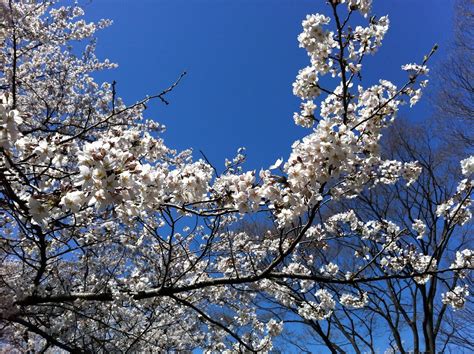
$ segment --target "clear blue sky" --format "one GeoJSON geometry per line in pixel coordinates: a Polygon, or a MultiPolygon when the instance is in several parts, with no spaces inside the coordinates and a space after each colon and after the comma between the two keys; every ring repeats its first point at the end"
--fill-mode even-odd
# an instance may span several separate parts
{"type": "MultiPolygon", "coordinates": [[[[299,48],[296,37],[301,30],[301,20],[309,13],[322,12],[328,14],[328,8],[323,0],[93,0],[82,0],[88,19],[111,18],[115,24],[99,34],[98,57],[111,59],[119,64],[119,69],[98,75],[99,80],[117,80],[119,93],[127,103],[132,103],[148,94],[159,92],[175,80],[183,70],[189,71],[183,82],[168,98],[171,103],[168,107],[158,102],[151,104],[147,115],[168,126],[165,136],[166,145],[179,149],[194,147],[196,158],[202,149],[213,163],[222,168],[225,157],[232,157],[239,146],[247,146],[248,158],[247,168],[254,169],[270,165],[280,156],[287,157],[292,142],[310,132],[293,124],[292,113],[298,109],[299,100],[292,95],[291,85],[298,70],[309,63],[305,51],[299,48]]],[[[421,60],[435,42],[441,45],[433,63],[442,59],[452,34],[453,0],[377,0],[373,12],[379,16],[390,14],[391,26],[383,46],[377,55],[366,61],[363,85],[368,85],[382,77],[400,85],[406,77],[400,70],[400,65],[421,60]]],[[[415,110],[403,110],[403,115],[420,120],[428,115],[428,106],[425,99],[415,110]]]]}

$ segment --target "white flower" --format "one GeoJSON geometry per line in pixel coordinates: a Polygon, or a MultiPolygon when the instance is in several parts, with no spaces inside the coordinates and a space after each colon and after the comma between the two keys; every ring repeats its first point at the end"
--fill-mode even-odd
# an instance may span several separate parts
{"type": "Polygon", "coordinates": [[[15,143],[21,136],[18,126],[24,121],[17,110],[9,110],[8,105],[2,103],[8,101],[3,94],[0,98],[0,146],[6,149],[10,147],[12,143],[15,143]]]}
{"type": "Polygon", "coordinates": [[[320,302],[318,303],[311,301],[304,302],[298,309],[298,313],[304,318],[310,320],[321,320],[329,317],[332,313],[334,309],[336,304],[331,294],[327,290],[321,289],[316,292],[316,296],[320,302]]]}
{"type": "Polygon", "coordinates": [[[413,225],[412,223],[412,227],[418,234],[417,239],[422,239],[424,234],[426,231],[426,225],[421,220],[417,219],[415,219],[413,225]]]}
{"type": "Polygon", "coordinates": [[[271,319],[271,320],[267,322],[266,327],[269,335],[273,337],[277,336],[282,332],[283,328],[283,322],[279,322],[274,319],[271,319]]]}
{"type": "Polygon", "coordinates": [[[461,270],[457,272],[461,278],[464,278],[467,274],[470,269],[474,268],[474,251],[473,251],[469,249],[464,249],[464,250],[456,252],[456,258],[455,260],[450,266],[451,269],[460,269],[465,268],[465,270],[461,270]]]}
{"type": "Polygon", "coordinates": [[[471,156],[461,161],[461,167],[463,175],[467,176],[465,177],[470,177],[474,172],[474,155],[471,156]]]}
{"type": "Polygon", "coordinates": [[[274,164],[269,167],[269,171],[270,170],[278,169],[281,165],[283,163],[283,159],[281,158],[280,158],[276,160],[274,164]]]}
{"type": "Polygon", "coordinates": [[[312,127],[315,121],[314,114],[314,112],[316,108],[316,106],[312,100],[306,102],[301,105],[301,113],[294,112],[294,118],[295,124],[308,128],[312,127]]]}
{"type": "Polygon", "coordinates": [[[312,99],[320,95],[320,90],[318,86],[318,79],[316,69],[313,67],[307,67],[300,70],[297,76],[296,80],[293,84],[293,94],[303,99],[312,99]]]}
{"type": "Polygon", "coordinates": [[[411,107],[417,103],[420,99],[422,95],[422,93],[421,89],[416,89],[418,90],[413,90],[412,95],[411,93],[410,103],[410,107],[411,107]]]}
{"type": "MultiPolygon", "coordinates": [[[[347,2],[349,10],[358,10],[366,18],[371,9],[372,1],[373,0],[347,0],[347,2]]],[[[341,1],[344,2],[345,0],[341,1]]]]}
{"type": "Polygon", "coordinates": [[[442,294],[442,302],[451,306],[452,306],[454,310],[459,310],[463,308],[465,304],[466,300],[466,299],[469,295],[468,287],[467,285],[463,286],[465,287],[457,286],[451,291],[447,291],[449,292],[442,294]]]}
{"type": "Polygon", "coordinates": [[[69,209],[70,211],[74,213],[78,212],[81,208],[85,198],[85,196],[84,192],[80,191],[72,191],[63,196],[60,203],[65,209],[69,209]]]}
{"type": "Polygon", "coordinates": [[[322,25],[327,25],[331,19],[321,14],[313,14],[311,15],[307,15],[305,20],[302,23],[303,28],[303,32],[298,36],[298,40],[300,44],[300,47],[305,48],[308,52],[312,53],[318,51],[322,48],[320,47],[326,38],[327,34],[322,28],[322,25]]]}
{"type": "Polygon", "coordinates": [[[326,276],[334,276],[338,273],[339,269],[339,266],[336,264],[332,263],[328,263],[328,264],[323,266],[320,268],[320,272],[326,276]]]}
{"type": "Polygon", "coordinates": [[[357,309],[362,308],[366,306],[368,302],[368,297],[367,293],[364,292],[358,296],[355,296],[351,294],[343,294],[340,298],[340,303],[345,307],[357,309]]]}
{"type": "MultiPolygon", "coordinates": [[[[411,265],[416,273],[422,274],[428,272],[435,271],[437,266],[437,260],[431,256],[415,253],[411,253],[409,256],[409,260],[411,265]]],[[[414,277],[414,280],[419,284],[424,284],[430,280],[431,276],[432,275],[426,274],[414,277]]]]}
{"type": "Polygon", "coordinates": [[[33,196],[30,196],[28,200],[28,205],[30,212],[31,218],[32,216],[33,221],[40,225],[44,223],[45,219],[48,217],[49,213],[49,208],[43,203],[40,200],[33,196]]]}
{"type": "Polygon", "coordinates": [[[416,73],[422,74],[426,74],[430,71],[429,70],[426,65],[421,65],[413,63],[408,64],[402,65],[402,70],[411,72],[416,73]]]}
{"type": "Polygon", "coordinates": [[[79,177],[78,177],[76,185],[79,186],[84,185],[84,188],[92,183],[92,173],[91,169],[88,166],[84,165],[80,165],[79,168],[79,177]]]}
{"type": "Polygon", "coordinates": [[[453,202],[450,198],[450,200],[437,206],[436,213],[438,217],[443,215],[444,216],[445,216],[454,203],[453,202]]]}

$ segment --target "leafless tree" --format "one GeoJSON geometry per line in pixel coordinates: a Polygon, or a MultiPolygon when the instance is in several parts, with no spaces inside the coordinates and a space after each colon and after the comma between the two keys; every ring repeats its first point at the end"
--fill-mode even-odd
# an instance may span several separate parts
{"type": "Polygon", "coordinates": [[[474,148],[474,32],[474,0],[457,0],[455,4],[454,27],[454,37],[447,57],[435,71],[435,93],[432,97],[439,129],[455,137],[455,139],[449,139],[450,143],[457,140],[462,145],[466,145],[470,148],[474,148]]]}

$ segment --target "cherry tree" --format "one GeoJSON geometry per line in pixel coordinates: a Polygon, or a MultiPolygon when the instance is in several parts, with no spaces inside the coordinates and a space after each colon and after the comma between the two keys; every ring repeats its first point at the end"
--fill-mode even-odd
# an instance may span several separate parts
{"type": "MultiPolygon", "coordinates": [[[[361,218],[351,208],[331,214],[331,206],[383,185],[414,184],[422,171],[420,162],[384,158],[380,149],[381,133],[392,124],[401,104],[416,105],[426,84],[427,64],[436,47],[417,64],[402,65],[407,79],[398,86],[386,80],[365,88],[359,81],[364,57],[377,51],[389,26],[389,18],[370,16],[371,0],[329,0],[327,9],[332,18],[322,14],[307,15],[298,42],[308,53],[309,64],[298,72],[292,91],[302,100],[301,111],[294,114],[295,123],[308,128],[308,134],[294,143],[289,157],[259,171],[245,171],[243,151],[226,161],[222,170],[201,159],[193,158],[192,150],[176,151],[166,146],[160,135],[165,127],[145,117],[146,104],[153,99],[167,104],[166,94],[177,87],[181,77],[167,89],[128,106],[117,94],[115,83],[95,83],[93,72],[116,67],[113,63],[95,57],[95,32],[111,24],[107,19],[91,24],[82,19],[83,11],[79,6],[61,6],[54,1],[0,1],[2,19],[0,60],[2,64],[0,116],[0,155],[1,299],[2,345],[9,349],[44,351],[57,348],[70,352],[188,350],[198,347],[211,351],[270,351],[273,339],[283,330],[283,319],[270,315],[255,304],[256,296],[264,296],[290,308],[307,321],[323,321],[340,308],[361,308],[369,304],[372,294],[363,288],[390,279],[410,279],[424,285],[440,274],[451,274],[460,280],[441,295],[441,300],[455,309],[463,307],[469,292],[462,281],[472,265],[472,250],[459,248],[452,263],[441,262],[434,253],[405,238],[407,233],[424,233],[425,225],[420,219],[407,227],[389,219],[361,218]],[[316,256],[312,249],[328,252],[335,244],[352,252],[351,262],[335,264],[316,256]],[[268,221],[269,227],[257,234],[239,230],[238,224],[255,215],[268,221]],[[366,25],[350,26],[353,16],[366,25]]],[[[437,206],[436,212],[443,222],[461,227],[469,224],[474,156],[461,161],[463,177],[456,190],[437,206]]]]}

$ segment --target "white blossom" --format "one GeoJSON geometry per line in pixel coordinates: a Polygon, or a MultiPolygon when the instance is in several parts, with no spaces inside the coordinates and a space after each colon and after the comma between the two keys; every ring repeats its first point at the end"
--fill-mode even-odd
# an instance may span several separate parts
{"type": "Polygon", "coordinates": [[[412,227],[417,233],[418,234],[417,239],[422,239],[426,231],[426,225],[422,220],[416,219],[415,218],[413,225],[412,223],[412,227]]]}
{"type": "Polygon", "coordinates": [[[456,252],[456,256],[455,260],[450,266],[451,269],[461,269],[457,272],[461,278],[463,278],[467,275],[468,271],[472,270],[474,267],[474,251],[473,251],[469,249],[464,249],[464,250],[456,252]]]}
{"type": "Polygon", "coordinates": [[[338,273],[339,269],[339,266],[336,264],[332,263],[328,263],[328,264],[323,266],[320,268],[320,272],[326,276],[334,276],[338,273]]]}
{"type": "Polygon", "coordinates": [[[442,302],[452,307],[455,311],[458,310],[462,309],[465,305],[466,299],[469,295],[470,294],[468,290],[467,285],[463,286],[457,286],[452,290],[442,294],[442,302]]]}
{"type": "Polygon", "coordinates": [[[351,308],[357,309],[362,308],[366,306],[368,302],[368,297],[367,293],[363,293],[358,296],[355,296],[351,294],[346,293],[341,296],[339,300],[342,305],[346,307],[351,308]]]}
{"type": "Polygon", "coordinates": [[[461,166],[463,175],[467,176],[465,177],[470,177],[474,172],[474,155],[473,155],[461,161],[461,166]]]}
{"type": "Polygon", "coordinates": [[[61,202],[60,204],[64,206],[65,209],[69,209],[73,212],[78,212],[80,209],[85,198],[85,194],[81,191],[75,191],[67,193],[65,196],[62,197],[61,202]]]}
{"type": "Polygon", "coordinates": [[[319,289],[315,294],[319,302],[307,301],[302,304],[298,309],[298,314],[304,318],[310,320],[322,320],[331,316],[336,304],[332,295],[328,291],[323,289],[319,289]]]}

